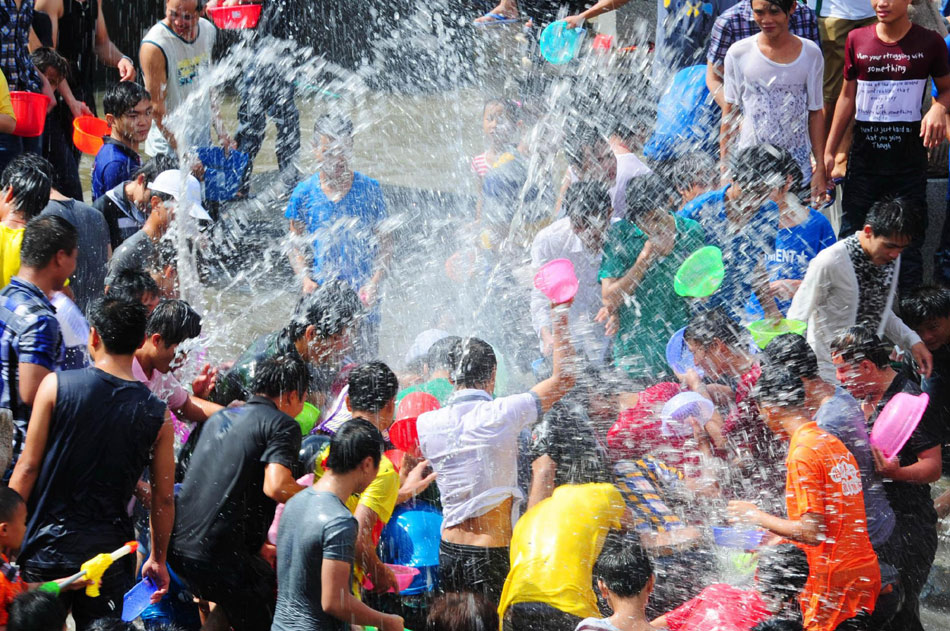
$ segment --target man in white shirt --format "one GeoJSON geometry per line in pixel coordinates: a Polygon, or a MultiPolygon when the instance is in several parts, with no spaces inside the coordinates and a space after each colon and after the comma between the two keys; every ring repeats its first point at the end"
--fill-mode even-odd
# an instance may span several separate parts
{"type": "Polygon", "coordinates": [[[440,558],[441,587],[447,592],[467,591],[481,593],[497,606],[509,567],[509,548],[513,526],[523,495],[517,484],[518,436],[523,429],[540,421],[543,415],[574,386],[574,378],[564,365],[574,353],[567,339],[567,304],[553,308],[553,374],[526,393],[492,399],[497,362],[491,346],[475,337],[461,340],[451,354],[453,369],[451,378],[456,390],[444,408],[419,416],[417,424],[420,449],[434,470],[443,505],[443,524],[440,558]]]}

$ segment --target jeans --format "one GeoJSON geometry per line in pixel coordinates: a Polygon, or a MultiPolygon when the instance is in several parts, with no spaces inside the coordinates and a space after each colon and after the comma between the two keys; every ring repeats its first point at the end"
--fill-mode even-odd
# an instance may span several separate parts
{"type": "Polygon", "coordinates": [[[23,137],[10,134],[0,134],[0,174],[14,158],[22,153],[33,153],[41,156],[42,142],[42,137],[23,137]]]}

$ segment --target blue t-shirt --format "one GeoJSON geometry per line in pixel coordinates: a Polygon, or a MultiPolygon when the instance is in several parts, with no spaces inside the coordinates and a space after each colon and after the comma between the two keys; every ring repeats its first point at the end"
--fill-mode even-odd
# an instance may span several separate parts
{"type": "Polygon", "coordinates": [[[312,278],[321,284],[337,279],[347,282],[356,290],[363,286],[372,276],[378,251],[377,228],[386,215],[386,207],[380,183],[359,173],[354,173],[353,183],[348,193],[338,202],[331,201],[323,192],[318,174],[298,184],[291,196],[285,214],[286,218],[302,223],[313,237],[313,257],[312,278]]]}
{"type": "Polygon", "coordinates": [[[109,137],[105,137],[103,146],[95,157],[92,175],[92,182],[93,200],[97,199],[116,186],[131,179],[131,175],[141,166],[141,159],[138,153],[109,137]]]}

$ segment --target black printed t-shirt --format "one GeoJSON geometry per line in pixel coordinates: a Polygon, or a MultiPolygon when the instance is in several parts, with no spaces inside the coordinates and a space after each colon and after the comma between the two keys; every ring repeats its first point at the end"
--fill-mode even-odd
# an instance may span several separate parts
{"type": "Polygon", "coordinates": [[[850,165],[863,169],[873,169],[879,173],[891,173],[926,168],[927,155],[919,134],[925,86],[929,77],[939,78],[950,74],[946,45],[937,33],[915,24],[899,42],[887,43],[878,39],[875,24],[849,32],[845,48],[844,79],[857,81],[855,126],[850,165]]]}

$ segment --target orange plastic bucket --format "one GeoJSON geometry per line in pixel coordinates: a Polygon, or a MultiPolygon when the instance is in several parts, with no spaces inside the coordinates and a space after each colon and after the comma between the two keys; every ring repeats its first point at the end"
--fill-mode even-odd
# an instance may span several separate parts
{"type": "Polygon", "coordinates": [[[103,138],[111,133],[111,129],[106,121],[90,116],[81,116],[74,119],[73,124],[74,129],[73,140],[76,147],[81,151],[89,155],[95,156],[102,147],[104,143],[103,138]]]}
{"type": "Polygon", "coordinates": [[[46,95],[36,93],[17,91],[12,91],[10,95],[15,117],[17,122],[13,134],[18,136],[29,137],[36,137],[43,134],[49,100],[46,95]]]}
{"type": "Polygon", "coordinates": [[[216,26],[221,29],[227,29],[231,30],[240,29],[252,29],[256,27],[258,23],[263,5],[257,4],[246,4],[228,7],[221,7],[209,8],[208,12],[216,26]]]}

